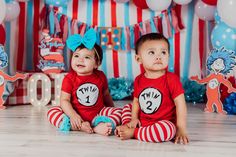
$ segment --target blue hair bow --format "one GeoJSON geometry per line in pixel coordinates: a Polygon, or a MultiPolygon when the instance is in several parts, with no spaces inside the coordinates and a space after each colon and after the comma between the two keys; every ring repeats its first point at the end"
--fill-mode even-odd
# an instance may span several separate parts
{"type": "Polygon", "coordinates": [[[96,40],[96,34],[95,30],[91,28],[92,29],[90,29],[85,33],[83,37],[81,35],[77,34],[69,36],[69,37],[66,42],[68,48],[74,52],[78,47],[82,44],[87,48],[90,50],[94,47],[96,40]]]}

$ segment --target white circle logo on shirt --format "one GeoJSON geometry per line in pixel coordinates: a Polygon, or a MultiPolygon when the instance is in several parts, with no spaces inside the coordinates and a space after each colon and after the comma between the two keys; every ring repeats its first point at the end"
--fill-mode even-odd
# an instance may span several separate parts
{"type": "Polygon", "coordinates": [[[162,95],[159,90],[158,90],[154,88],[145,88],[147,89],[143,90],[139,96],[139,103],[142,111],[147,114],[151,114],[157,111],[161,104],[162,100],[162,95]]]}
{"type": "Polygon", "coordinates": [[[219,86],[219,83],[217,79],[212,79],[211,81],[210,79],[209,86],[211,89],[214,89],[219,86]]]}
{"type": "Polygon", "coordinates": [[[97,101],[99,93],[99,91],[98,87],[94,84],[90,83],[86,83],[86,84],[81,85],[77,90],[76,92],[78,100],[82,105],[87,106],[93,106],[97,101]]]}
{"type": "Polygon", "coordinates": [[[0,86],[3,85],[5,80],[3,76],[0,75],[0,86]]]}

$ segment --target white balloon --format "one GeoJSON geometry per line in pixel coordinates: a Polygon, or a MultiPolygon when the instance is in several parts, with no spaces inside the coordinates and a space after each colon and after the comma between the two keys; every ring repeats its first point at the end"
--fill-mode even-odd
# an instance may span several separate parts
{"type": "Polygon", "coordinates": [[[206,21],[210,21],[214,20],[214,14],[216,10],[216,7],[212,5],[209,5],[205,3],[201,0],[199,0],[195,5],[195,12],[197,16],[201,19],[206,21]]]}
{"type": "Polygon", "coordinates": [[[156,11],[162,11],[168,9],[168,8],[170,5],[172,1],[173,0],[146,0],[147,5],[151,10],[156,11]]]}
{"type": "Polygon", "coordinates": [[[217,7],[218,13],[222,20],[223,21],[228,25],[232,27],[236,28],[236,21],[235,17],[236,13],[236,0],[218,0],[217,5],[217,7]]]}
{"type": "Polygon", "coordinates": [[[176,4],[183,5],[185,5],[191,2],[193,0],[173,0],[176,4]]]}
{"type": "Polygon", "coordinates": [[[5,0],[0,0],[0,25],[2,23],[5,17],[6,11],[6,5],[5,0]]]}
{"type": "Polygon", "coordinates": [[[20,10],[19,2],[15,1],[11,1],[11,2],[6,4],[6,12],[5,21],[10,21],[15,19],[19,16],[20,10]]]}

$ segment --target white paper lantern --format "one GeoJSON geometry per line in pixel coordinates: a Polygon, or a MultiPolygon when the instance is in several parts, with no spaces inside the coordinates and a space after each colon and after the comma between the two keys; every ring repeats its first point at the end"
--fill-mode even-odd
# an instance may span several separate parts
{"type": "Polygon", "coordinates": [[[146,2],[149,8],[154,11],[162,11],[168,9],[168,8],[170,5],[172,1],[173,0],[146,0],[146,2]]]}

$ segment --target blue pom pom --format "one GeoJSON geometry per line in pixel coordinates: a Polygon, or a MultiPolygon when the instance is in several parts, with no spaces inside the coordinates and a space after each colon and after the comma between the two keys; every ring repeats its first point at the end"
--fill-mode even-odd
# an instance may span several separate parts
{"type": "Polygon", "coordinates": [[[114,123],[109,117],[105,116],[99,116],[95,117],[95,118],[92,123],[93,128],[94,127],[98,125],[98,124],[102,122],[105,123],[111,123],[112,125],[112,131],[114,131],[116,127],[116,125],[114,123]]]}
{"type": "Polygon", "coordinates": [[[123,78],[112,78],[108,80],[108,85],[111,96],[112,96],[113,100],[121,100],[123,99],[131,96],[133,91],[133,81],[123,78]]]}
{"type": "Polygon", "coordinates": [[[206,101],[206,96],[205,92],[206,94],[206,89],[205,85],[198,84],[197,82],[190,80],[187,79],[183,81],[183,87],[185,91],[185,98],[187,102],[200,103],[202,103],[206,101]]]}
{"type": "Polygon", "coordinates": [[[67,115],[64,114],[64,116],[59,128],[60,132],[61,131],[67,132],[70,131],[71,128],[70,119],[67,115]]]}
{"type": "Polygon", "coordinates": [[[236,93],[232,93],[227,97],[226,97],[224,102],[223,105],[224,110],[228,113],[226,114],[236,115],[236,93]]]}

